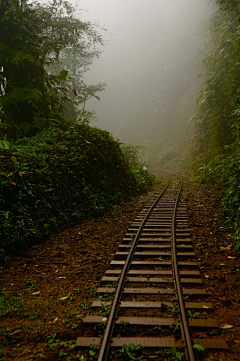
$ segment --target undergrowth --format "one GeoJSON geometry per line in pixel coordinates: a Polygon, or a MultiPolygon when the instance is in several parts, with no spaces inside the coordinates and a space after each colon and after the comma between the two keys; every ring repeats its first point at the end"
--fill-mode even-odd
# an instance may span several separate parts
{"type": "Polygon", "coordinates": [[[91,126],[83,122],[78,125],[64,119],[60,121],[54,120],[49,128],[32,137],[19,139],[12,147],[6,140],[1,141],[0,148],[0,259],[4,259],[9,252],[20,250],[47,236],[50,232],[58,230],[89,216],[96,216],[102,213],[105,209],[121,203],[145,191],[154,184],[155,179],[137,160],[137,155],[127,157],[121,149],[119,143],[107,132],[91,126]]]}
{"type": "Polygon", "coordinates": [[[221,207],[228,224],[229,231],[233,232],[233,235],[235,243],[235,249],[240,253],[240,155],[238,151],[227,154],[218,155],[205,165],[206,164],[200,164],[196,159],[194,163],[196,179],[202,183],[210,184],[214,189],[218,189],[222,195],[222,202],[221,207]]]}

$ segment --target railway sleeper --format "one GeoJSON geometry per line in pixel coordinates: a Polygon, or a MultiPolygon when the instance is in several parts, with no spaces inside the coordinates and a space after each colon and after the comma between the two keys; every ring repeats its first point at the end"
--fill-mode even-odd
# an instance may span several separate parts
{"type": "MultiPolygon", "coordinates": [[[[146,244],[148,245],[141,245],[141,244],[136,246],[136,249],[144,249],[149,250],[154,249],[158,250],[163,249],[171,249],[171,245],[157,245],[159,244],[152,245],[146,244]]],[[[188,245],[181,244],[177,245],[177,249],[191,250],[192,252],[193,248],[192,245],[188,245]]],[[[130,246],[131,248],[131,244],[121,244],[118,246],[120,250],[124,250],[129,248],[130,246]]]]}
{"type": "MultiPolygon", "coordinates": [[[[141,238],[154,238],[171,237],[171,231],[169,230],[164,233],[160,233],[156,232],[152,233],[141,233],[141,238]]],[[[177,232],[176,235],[177,238],[182,237],[189,238],[190,236],[190,232],[184,233],[177,232]]],[[[132,238],[132,241],[135,237],[135,233],[127,233],[126,236],[132,238]]]]}
{"type": "MultiPolygon", "coordinates": [[[[153,284],[160,283],[174,283],[174,278],[166,277],[167,278],[153,277],[127,277],[126,280],[126,282],[133,283],[149,283],[153,284]]],[[[182,278],[181,280],[181,284],[202,284],[202,280],[197,278],[182,278]]],[[[117,277],[111,277],[103,276],[101,280],[101,284],[106,284],[111,283],[118,282],[119,278],[117,277]]]]}
{"type": "MultiPolygon", "coordinates": [[[[128,275],[169,275],[173,275],[173,271],[155,270],[131,270],[131,268],[128,272],[128,275]]],[[[196,277],[201,277],[201,275],[199,271],[180,271],[179,274],[182,277],[189,277],[187,276],[196,277]]],[[[108,270],[104,273],[107,275],[120,275],[122,272],[122,270],[108,270]]]]}
{"type": "MultiPolygon", "coordinates": [[[[131,267],[171,267],[172,269],[172,262],[170,261],[132,261],[131,263],[131,267]]],[[[178,261],[178,267],[191,268],[198,268],[198,266],[197,262],[191,262],[193,261],[187,262],[178,261]]],[[[125,265],[125,261],[123,260],[113,260],[110,262],[110,266],[115,267],[120,267],[125,265]]]]}
{"type": "MultiPolygon", "coordinates": [[[[163,215],[149,216],[148,220],[147,218],[147,223],[156,222],[164,222],[162,221],[168,222],[172,222],[172,215],[166,216],[168,215],[163,214],[163,215]]],[[[175,221],[178,222],[184,222],[188,223],[188,219],[187,216],[177,216],[175,221]]],[[[132,224],[141,222],[142,221],[144,217],[142,216],[137,216],[133,222],[132,224]]]]}
{"type": "MultiPolygon", "coordinates": [[[[158,228],[159,229],[162,231],[169,232],[171,233],[171,225],[165,229],[163,225],[158,225],[160,226],[156,226],[153,228],[149,228],[151,227],[144,226],[143,232],[144,234],[144,231],[156,233],[158,232],[158,228]]],[[[127,232],[126,235],[129,235],[136,232],[136,230],[140,227],[130,227],[127,232]]],[[[189,232],[189,228],[183,228],[185,229],[180,228],[177,228],[176,231],[176,233],[185,233],[189,232]]]]}
{"type": "MultiPolygon", "coordinates": [[[[178,318],[174,318],[140,317],[125,317],[123,316],[116,319],[116,325],[123,324],[131,325],[136,326],[156,326],[160,325],[163,327],[167,327],[175,325],[179,322],[178,318]]],[[[189,327],[194,328],[208,328],[206,329],[212,328],[219,328],[218,321],[215,319],[195,319],[188,321],[189,327]]],[[[83,319],[83,324],[96,324],[108,322],[107,321],[106,317],[100,316],[96,316],[88,315],[83,319]]]]}
{"type": "MultiPolygon", "coordinates": [[[[146,258],[157,258],[166,257],[171,258],[171,253],[167,252],[135,252],[133,258],[145,257],[146,258]]],[[[193,252],[177,252],[177,256],[179,257],[186,258],[195,258],[195,253],[193,252]]],[[[123,258],[127,258],[127,257],[129,253],[127,252],[116,252],[115,257],[115,259],[123,258]]]]}
{"type": "MultiPolygon", "coordinates": [[[[189,234],[190,231],[189,228],[185,228],[183,229],[179,228],[177,229],[176,230],[176,234],[180,233],[180,234],[184,233],[189,234]]],[[[145,227],[144,226],[143,233],[142,231],[141,236],[147,232],[158,233],[158,230],[153,228],[145,229],[145,227]]],[[[131,236],[136,233],[137,229],[131,229],[131,228],[127,231],[126,236],[131,236]]],[[[171,235],[171,227],[167,228],[159,227],[162,233],[163,232],[170,233],[171,235]]]]}
{"type": "MultiPolygon", "coordinates": [[[[182,348],[186,346],[185,345],[183,340],[177,340],[173,337],[129,337],[123,337],[119,338],[117,337],[113,337],[110,347],[113,348],[121,348],[125,344],[133,344],[136,346],[140,345],[146,348],[169,348],[174,346],[178,348],[182,348]]],[[[228,349],[228,346],[225,340],[219,338],[209,339],[201,339],[193,338],[193,344],[197,344],[202,346],[208,349],[228,349]]],[[[93,346],[100,346],[102,339],[98,337],[78,337],[76,343],[76,348],[81,347],[81,348],[93,346]]]]}
{"type": "MultiPolygon", "coordinates": [[[[158,230],[164,228],[171,228],[171,221],[163,223],[162,221],[160,226],[159,222],[155,221],[149,221],[145,223],[144,228],[146,229],[153,228],[158,230]]],[[[176,221],[178,229],[189,229],[187,222],[177,221],[176,221]]],[[[132,223],[128,230],[129,232],[138,230],[140,225],[141,225],[140,222],[136,222],[138,223],[132,223]]]]}
{"type": "MultiPolygon", "coordinates": [[[[176,292],[174,288],[127,288],[127,287],[123,289],[123,294],[148,295],[175,295],[176,292]]],[[[188,289],[184,288],[181,293],[186,296],[188,295],[200,297],[207,297],[208,295],[205,289],[188,289]]],[[[110,293],[114,293],[116,292],[116,288],[112,287],[112,288],[103,287],[99,287],[97,290],[98,293],[106,294],[110,293]]]]}
{"type": "MultiPolygon", "coordinates": [[[[163,303],[166,307],[172,307],[177,304],[173,302],[148,302],[128,301],[120,301],[120,305],[119,303],[120,308],[144,308],[142,309],[151,308],[162,308],[163,306],[162,307],[163,303]]],[[[197,309],[201,309],[205,311],[214,309],[213,308],[211,303],[187,302],[185,302],[185,308],[188,309],[192,309],[196,310],[197,309]]],[[[107,306],[112,305],[112,301],[93,301],[91,307],[94,308],[100,308],[103,306],[101,305],[107,306]]]]}
{"type": "MultiPolygon", "coordinates": [[[[170,243],[171,241],[171,239],[167,238],[153,238],[155,239],[149,238],[143,238],[143,240],[140,236],[138,244],[151,242],[152,243],[160,244],[163,243],[170,243]]],[[[192,244],[192,240],[188,238],[184,239],[179,239],[175,242],[178,244],[192,244]]],[[[125,242],[128,243],[132,241],[132,238],[130,237],[124,237],[122,241],[124,244],[125,242]]]]}

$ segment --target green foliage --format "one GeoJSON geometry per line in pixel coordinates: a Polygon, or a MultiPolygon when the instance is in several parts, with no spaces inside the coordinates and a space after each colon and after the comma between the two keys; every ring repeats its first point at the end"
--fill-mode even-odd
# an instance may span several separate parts
{"type": "Polygon", "coordinates": [[[187,313],[188,313],[188,317],[189,321],[190,321],[194,320],[192,319],[199,315],[201,314],[199,312],[195,312],[194,314],[194,310],[192,311],[188,310],[187,313]]]}
{"type": "Polygon", "coordinates": [[[215,187],[215,189],[217,185],[221,191],[223,199],[222,202],[222,210],[225,217],[228,222],[229,231],[233,231],[235,240],[235,244],[236,250],[240,251],[240,237],[239,233],[240,217],[240,206],[239,202],[240,196],[240,190],[239,186],[240,182],[240,157],[238,152],[231,152],[228,156],[224,155],[217,156],[210,162],[205,166],[200,167],[195,173],[198,175],[198,179],[203,183],[207,183],[215,187]]]}
{"type": "Polygon", "coordinates": [[[177,306],[171,305],[173,306],[168,307],[168,311],[173,313],[173,316],[177,316],[179,313],[179,306],[175,305],[177,306]]]}
{"type": "Polygon", "coordinates": [[[103,324],[98,324],[93,327],[93,330],[97,332],[97,336],[101,338],[103,338],[105,333],[106,327],[106,322],[101,323],[103,324]]]}
{"type": "Polygon", "coordinates": [[[44,27],[44,34],[49,38],[56,41],[58,45],[57,62],[50,62],[48,66],[48,72],[55,76],[59,73],[62,68],[67,69],[68,81],[63,86],[62,90],[65,91],[69,90],[67,95],[63,99],[67,101],[65,105],[66,111],[66,116],[76,121],[81,114],[82,109],[78,109],[81,104],[85,107],[85,103],[89,98],[94,97],[99,100],[101,99],[95,94],[105,89],[104,88],[105,84],[100,83],[96,85],[86,85],[83,80],[83,73],[87,71],[95,58],[100,56],[100,52],[97,46],[103,44],[102,38],[96,30],[96,26],[88,22],[81,21],[77,14],[77,10],[71,4],[66,1],[58,0],[53,0],[45,6],[38,6],[39,16],[44,19],[44,23],[49,25],[44,27]]]}
{"type": "MultiPolygon", "coordinates": [[[[175,346],[172,346],[172,347],[168,349],[164,349],[163,351],[158,351],[159,355],[160,353],[161,355],[169,358],[170,356],[171,360],[178,361],[182,361],[184,358],[184,353],[180,352],[175,346]]],[[[166,358],[165,359],[166,361],[166,358]]]]}
{"type": "Polygon", "coordinates": [[[175,346],[172,346],[170,350],[168,350],[168,354],[170,355],[171,359],[175,361],[179,361],[183,360],[184,355],[185,354],[180,352],[180,350],[179,352],[175,346]]]}
{"type": "Polygon", "coordinates": [[[223,164],[218,165],[217,170],[219,167],[224,177],[222,177],[222,183],[225,179],[225,183],[223,187],[223,197],[222,208],[225,216],[228,221],[230,229],[234,232],[235,244],[236,250],[240,251],[240,235],[239,231],[240,221],[240,205],[239,201],[240,197],[240,190],[239,186],[240,182],[240,157],[238,153],[237,154],[233,154],[227,158],[223,164]]]}
{"type": "Polygon", "coordinates": [[[240,238],[238,234],[240,221],[239,184],[240,180],[239,169],[240,159],[239,155],[240,135],[240,124],[239,120],[240,110],[240,64],[239,60],[240,52],[239,42],[240,36],[240,19],[239,14],[240,8],[239,1],[231,0],[216,0],[219,7],[210,19],[209,26],[209,38],[207,51],[204,55],[203,60],[203,85],[197,100],[197,111],[195,116],[197,129],[197,138],[198,142],[192,167],[195,174],[201,181],[216,185],[222,190],[223,198],[222,208],[231,229],[235,231],[236,249],[240,250],[240,238]]]}
{"type": "Polygon", "coordinates": [[[111,309],[112,308],[108,305],[101,304],[101,306],[97,313],[97,314],[105,317],[109,316],[111,309]]]}
{"type": "MultiPolygon", "coordinates": [[[[25,202],[26,198],[31,192],[30,186],[27,186],[23,179],[25,174],[24,170],[27,169],[26,164],[20,163],[19,164],[18,157],[8,150],[2,148],[0,151],[0,161],[1,165],[0,174],[0,237],[1,241],[0,246],[0,258],[4,259],[6,256],[6,251],[13,249],[17,246],[20,248],[32,238],[32,237],[37,236],[38,232],[33,222],[31,214],[31,208],[30,204],[25,202]]],[[[18,152],[15,148],[15,154],[18,152]]],[[[10,150],[12,146],[9,145],[10,150]]]]}
{"type": "Polygon", "coordinates": [[[177,339],[178,337],[179,339],[181,331],[179,323],[175,324],[174,324],[171,326],[170,327],[171,330],[177,339]]]}
{"type": "Polygon", "coordinates": [[[43,238],[53,231],[89,216],[99,215],[104,210],[144,191],[155,182],[155,178],[139,162],[136,154],[123,153],[118,144],[108,133],[87,125],[93,115],[83,109],[79,113],[79,120],[75,119],[78,125],[61,117],[64,110],[64,102],[77,103],[67,92],[73,92],[79,102],[84,104],[89,97],[102,90],[103,85],[86,87],[81,79],[83,72],[87,70],[94,57],[100,55],[94,46],[103,44],[101,37],[90,23],[81,21],[75,17],[75,10],[67,1],[55,0],[43,6],[37,2],[22,8],[20,0],[5,0],[0,2],[0,137],[0,159],[1,163],[0,176],[0,258],[5,260],[9,251],[18,251],[43,238]],[[51,65],[65,62],[71,58],[77,59],[71,69],[65,66],[63,71],[60,66],[54,69],[51,65]],[[13,146],[10,142],[18,140],[13,146]],[[68,78],[70,72],[73,80],[68,78]]]}
{"type": "Polygon", "coordinates": [[[4,258],[8,252],[23,249],[28,245],[46,236],[51,232],[89,216],[95,216],[101,214],[105,209],[123,202],[144,190],[153,183],[144,181],[143,185],[131,170],[128,161],[121,150],[118,144],[107,132],[94,128],[83,122],[78,125],[63,119],[54,119],[48,129],[31,138],[23,138],[16,143],[14,148],[5,140],[0,143],[0,161],[1,165],[0,178],[0,243],[1,257],[4,258]]]}
{"type": "Polygon", "coordinates": [[[143,359],[143,355],[142,355],[144,347],[140,346],[142,345],[134,346],[136,345],[129,343],[131,344],[124,344],[120,350],[115,351],[116,355],[118,353],[120,353],[121,357],[123,357],[124,360],[140,360],[144,361],[143,359]]]}
{"type": "Polygon", "coordinates": [[[44,68],[44,54],[51,51],[53,48],[45,43],[39,34],[41,34],[41,20],[33,9],[29,8],[22,12],[21,4],[17,1],[6,0],[0,2],[0,66],[2,70],[0,81],[1,129],[4,134],[8,134],[8,139],[15,139],[25,134],[29,134],[33,131],[34,125],[34,117],[35,113],[47,114],[49,107],[46,102],[46,97],[47,93],[44,84],[45,73],[44,68]]]}
{"type": "Polygon", "coordinates": [[[22,306],[22,299],[18,297],[12,296],[0,296],[0,317],[7,316],[11,316],[16,315],[16,311],[18,311],[22,306]]]}
{"type": "Polygon", "coordinates": [[[36,2],[23,9],[20,0],[2,0],[0,4],[0,112],[1,119],[0,130],[3,138],[7,134],[7,139],[11,141],[26,136],[31,136],[48,125],[51,117],[55,114],[64,113],[64,103],[69,100],[71,104],[78,104],[73,98],[73,93],[84,103],[88,97],[95,96],[96,92],[103,90],[103,84],[87,87],[82,80],[82,73],[87,70],[92,61],[100,53],[93,46],[103,44],[101,37],[96,31],[91,23],[82,21],[76,18],[74,8],[67,1],[55,0],[44,6],[36,2]],[[75,72],[71,69],[62,64],[64,57],[70,62],[68,57],[79,59],[75,65],[75,72]],[[57,65],[55,71],[51,68],[53,64],[57,65]],[[79,89],[74,89],[77,84],[79,89]],[[69,75],[74,77],[70,80],[69,75]]]}
{"type": "Polygon", "coordinates": [[[193,347],[195,349],[200,352],[204,352],[205,350],[206,349],[202,346],[198,344],[194,344],[193,347]]]}
{"type": "Polygon", "coordinates": [[[96,346],[92,345],[91,347],[90,345],[90,348],[88,352],[90,357],[90,360],[95,361],[97,361],[99,352],[100,351],[98,346],[96,346]]]}
{"type": "Polygon", "coordinates": [[[156,179],[154,175],[149,172],[147,166],[141,162],[138,154],[139,150],[141,147],[131,144],[123,144],[122,143],[121,148],[126,158],[127,159],[132,172],[134,173],[138,183],[141,192],[142,192],[146,191],[149,187],[155,185],[156,183],[156,179]]]}
{"type": "Polygon", "coordinates": [[[6,140],[0,140],[0,149],[9,150],[7,151],[13,152],[14,148],[11,143],[6,140]]]}
{"type": "Polygon", "coordinates": [[[235,12],[239,13],[240,7],[239,0],[216,0],[216,1],[220,6],[221,9],[231,11],[237,11],[235,12]]]}
{"type": "Polygon", "coordinates": [[[62,341],[56,338],[57,335],[56,334],[52,334],[48,336],[47,335],[48,345],[49,349],[55,351],[55,353],[58,353],[58,357],[68,356],[69,355],[69,351],[73,349],[75,346],[75,342],[74,340],[66,341],[62,341]]]}
{"type": "Polygon", "coordinates": [[[87,358],[83,355],[82,355],[78,357],[80,361],[87,361],[87,358]]]}
{"type": "MultiPolygon", "coordinates": [[[[239,119],[240,103],[239,99],[240,89],[240,81],[238,76],[240,69],[239,57],[240,51],[239,44],[240,26],[238,14],[227,11],[217,10],[212,16],[209,22],[208,31],[209,40],[207,50],[203,56],[202,62],[203,66],[202,73],[203,85],[197,100],[197,111],[195,116],[198,132],[198,147],[196,153],[196,158],[200,159],[202,164],[206,164],[219,154],[226,154],[227,150],[226,146],[229,146],[234,143],[239,145],[239,119]]],[[[221,1],[223,5],[231,2],[221,1]]]]}
{"type": "Polygon", "coordinates": [[[210,160],[217,155],[225,152],[225,146],[231,144],[239,139],[239,133],[237,124],[238,112],[240,108],[239,95],[239,90],[240,84],[238,75],[240,70],[238,39],[240,30],[236,16],[231,19],[230,15],[218,10],[212,17],[209,27],[211,37],[209,41],[209,48],[203,59],[203,71],[204,85],[198,97],[197,104],[197,112],[195,116],[198,129],[198,136],[199,142],[198,155],[202,156],[203,163],[210,160]]]}

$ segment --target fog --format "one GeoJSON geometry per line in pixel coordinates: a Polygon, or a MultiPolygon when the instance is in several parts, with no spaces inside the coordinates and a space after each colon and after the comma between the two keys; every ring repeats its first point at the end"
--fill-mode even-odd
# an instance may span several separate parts
{"type": "Polygon", "coordinates": [[[81,0],[78,5],[81,9],[88,10],[81,13],[82,19],[97,23],[106,28],[108,32],[101,31],[106,44],[100,58],[95,60],[89,72],[84,75],[86,84],[106,83],[106,90],[98,94],[102,100],[91,99],[86,104],[86,109],[95,111],[98,120],[96,126],[109,131],[123,142],[129,142],[148,146],[150,150],[154,150],[158,156],[163,152],[177,148],[180,143],[186,140],[187,122],[195,111],[195,96],[199,86],[197,78],[200,68],[199,56],[201,46],[204,40],[202,33],[202,24],[212,11],[206,0],[81,0]]]}

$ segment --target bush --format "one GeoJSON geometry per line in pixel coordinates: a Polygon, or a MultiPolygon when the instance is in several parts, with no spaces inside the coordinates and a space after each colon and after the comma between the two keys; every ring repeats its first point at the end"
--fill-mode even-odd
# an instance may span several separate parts
{"type": "Polygon", "coordinates": [[[229,230],[234,232],[235,246],[236,250],[240,251],[240,229],[239,231],[240,223],[240,157],[239,153],[233,153],[228,155],[221,155],[217,156],[210,162],[207,165],[203,165],[197,169],[194,173],[198,175],[198,180],[203,183],[207,183],[220,188],[223,197],[221,206],[223,213],[228,222],[229,230]]]}
{"type": "Polygon", "coordinates": [[[12,149],[3,144],[0,154],[2,166],[0,173],[0,237],[1,241],[0,247],[2,259],[10,251],[18,250],[48,235],[50,231],[54,231],[67,226],[88,216],[94,216],[98,215],[107,208],[120,203],[146,190],[148,186],[153,184],[154,178],[147,175],[139,180],[130,168],[129,163],[116,141],[106,132],[83,123],[78,126],[63,119],[60,125],[56,120],[48,129],[33,137],[19,140],[12,149]]]}
{"type": "Polygon", "coordinates": [[[137,146],[132,144],[124,144],[124,142],[121,146],[121,150],[122,150],[127,160],[131,170],[135,176],[138,183],[138,187],[140,192],[145,192],[149,187],[154,185],[156,181],[156,177],[151,173],[148,170],[147,166],[139,161],[138,150],[142,148],[141,146],[137,146]]]}

